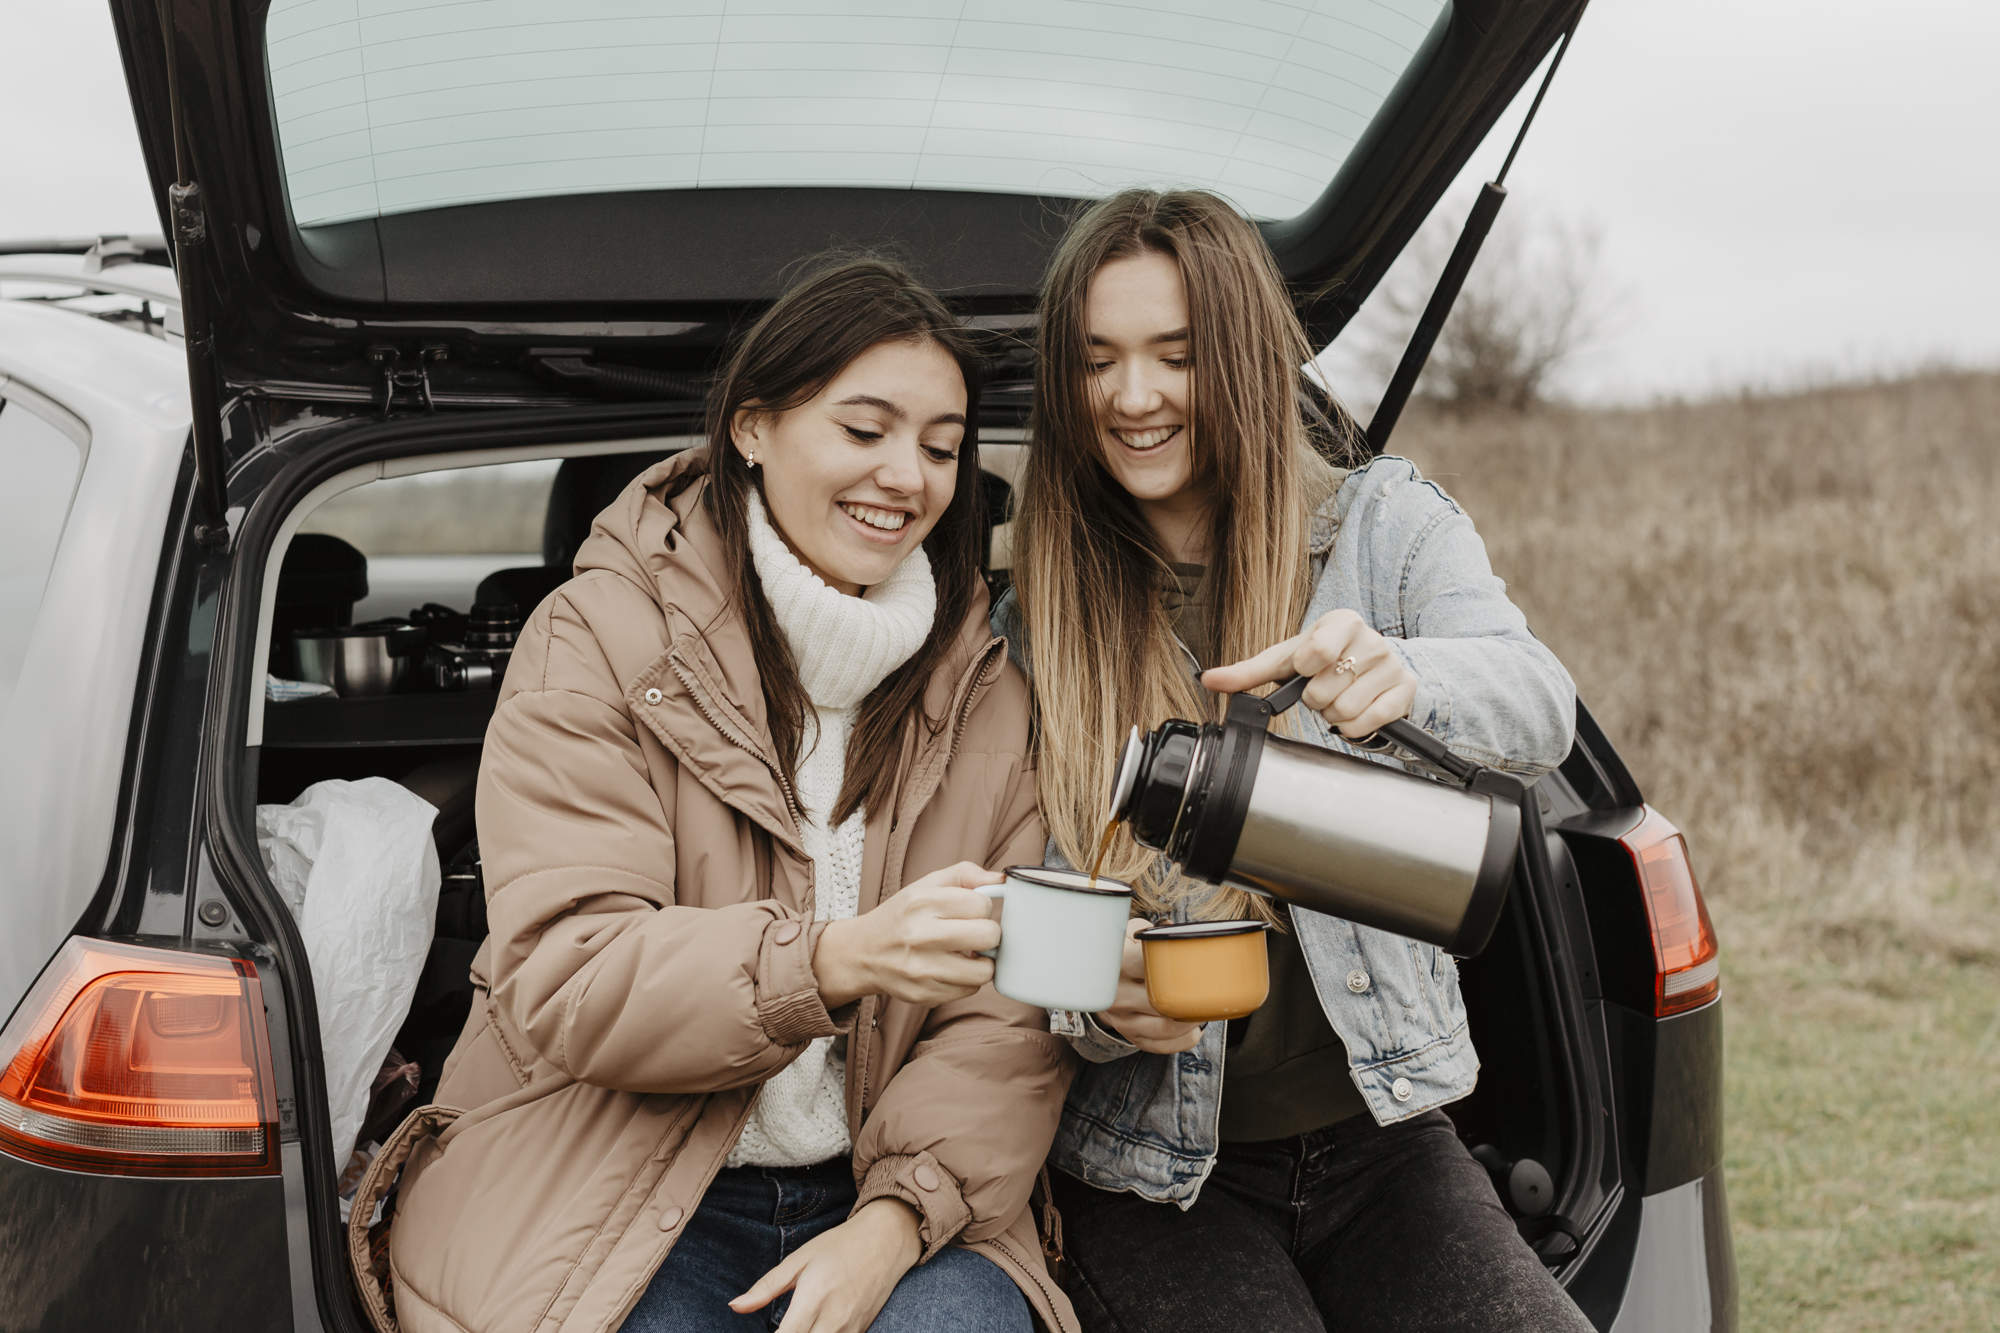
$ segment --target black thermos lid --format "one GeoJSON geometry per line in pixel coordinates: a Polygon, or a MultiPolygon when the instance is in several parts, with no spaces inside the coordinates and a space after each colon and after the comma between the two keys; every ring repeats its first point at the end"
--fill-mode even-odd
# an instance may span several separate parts
{"type": "Polygon", "coordinates": [[[1170,851],[1166,844],[1180,819],[1182,798],[1197,749],[1199,731],[1192,723],[1177,719],[1164,722],[1145,737],[1136,781],[1124,812],[1126,818],[1136,841],[1155,850],[1170,851]]]}
{"type": "Polygon", "coordinates": [[[1245,693],[1232,696],[1222,727],[1207,729],[1213,758],[1183,818],[1188,824],[1184,868],[1190,876],[1217,885],[1227,877],[1247,816],[1251,793],[1268,733],[1270,713],[1264,701],[1245,693]]]}

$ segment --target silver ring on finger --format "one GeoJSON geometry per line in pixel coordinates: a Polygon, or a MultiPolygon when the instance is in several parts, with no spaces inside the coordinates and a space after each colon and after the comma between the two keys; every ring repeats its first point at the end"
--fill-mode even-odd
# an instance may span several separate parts
{"type": "Polygon", "coordinates": [[[1335,674],[1346,674],[1353,676],[1358,675],[1356,659],[1351,655],[1344,655],[1334,663],[1332,669],[1335,674]]]}

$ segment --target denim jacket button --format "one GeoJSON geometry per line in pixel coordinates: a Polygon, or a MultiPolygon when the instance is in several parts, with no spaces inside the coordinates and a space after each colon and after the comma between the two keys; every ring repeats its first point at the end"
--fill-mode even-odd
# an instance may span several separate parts
{"type": "Polygon", "coordinates": [[[1370,978],[1364,970],[1356,969],[1349,973],[1346,980],[1347,988],[1353,993],[1358,995],[1366,992],[1370,985],[1370,978]]]}
{"type": "Polygon", "coordinates": [[[1390,1091],[1395,1100],[1402,1102],[1408,1101],[1413,1096],[1413,1087],[1408,1079],[1399,1077],[1392,1083],[1390,1091]]]}

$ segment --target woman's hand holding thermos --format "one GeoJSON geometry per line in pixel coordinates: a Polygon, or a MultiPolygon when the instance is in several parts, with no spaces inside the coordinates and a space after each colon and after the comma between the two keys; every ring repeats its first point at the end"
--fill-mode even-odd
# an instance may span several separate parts
{"type": "Polygon", "coordinates": [[[868,994],[882,994],[928,1007],[965,997],[993,979],[994,962],[978,952],[998,947],[1002,930],[991,914],[995,905],[974,887],[1000,883],[1004,876],[969,862],[961,862],[918,879],[865,914],[828,923],[816,945],[813,962],[822,1000],[832,1010],[868,994]]]}
{"type": "Polygon", "coordinates": [[[1220,693],[1236,693],[1303,675],[1310,679],[1301,700],[1348,740],[1364,740],[1389,722],[1409,715],[1419,681],[1415,673],[1382,635],[1351,610],[1341,609],[1325,613],[1303,632],[1242,661],[1210,669],[1200,677],[1204,688],[1220,693]]]}

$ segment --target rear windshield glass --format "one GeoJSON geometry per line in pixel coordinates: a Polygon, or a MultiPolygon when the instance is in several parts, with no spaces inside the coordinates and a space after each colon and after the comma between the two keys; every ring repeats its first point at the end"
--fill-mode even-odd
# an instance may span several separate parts
{"type": "Polygon", "coordinates": [[[1259,219],[1291,218],[1321,194],[1445,10],[1445,0],[1173,0],[1159,5],[1060,0],[635,0],[273,0],[267,20],[267,56],[283,166],[296,223],[303,227],[476,202],[607,191],[798,185],[965,190],[1088,198],[1130,185],[1198,185],[1220,191],[1259,219]]]}

